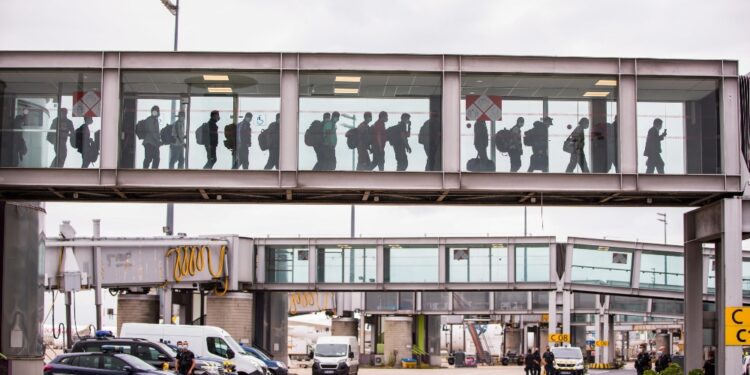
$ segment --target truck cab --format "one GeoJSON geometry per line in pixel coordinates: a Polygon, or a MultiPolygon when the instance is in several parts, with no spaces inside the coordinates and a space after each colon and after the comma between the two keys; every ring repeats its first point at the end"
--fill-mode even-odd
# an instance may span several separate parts
{"type": "Polygon", "coordinates": [[[358,373],[359,345],[356,337],[352,336],[324,336],[318,338],[312,354],[313,360],[312,375],[355,375],[358,373]]]}

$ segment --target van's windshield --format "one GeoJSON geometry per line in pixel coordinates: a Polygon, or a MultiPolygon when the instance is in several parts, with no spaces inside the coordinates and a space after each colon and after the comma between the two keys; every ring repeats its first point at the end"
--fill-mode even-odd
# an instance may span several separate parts
{"type": "Polygon", "coordinates": [[[580,348],[553,348],[551,349],[556,359],[582,359],[582,353],[580,348]]]}
{"type": "Polygon", "coordinates": [[[241,347],[231,336],[228,335],[223,337],[224,339],[232,350],[237,354],[247,354],[241,347]]]}
{"type": "Polygon", "coordinates": [[[344,344],[317,344],[315,350],[315,355],[321,357],[344,357],[348,355],[348,345],[344,344]]]}

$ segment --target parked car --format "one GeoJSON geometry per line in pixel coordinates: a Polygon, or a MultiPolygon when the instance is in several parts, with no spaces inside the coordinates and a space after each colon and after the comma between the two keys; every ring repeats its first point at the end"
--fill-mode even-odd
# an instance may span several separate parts
{"type": "Polygon", "coordinates": [[[133,374],[156,375],[164,375],[172,373],[154,369],[156,368],[132,355],[107,352],[103,353],[87,352],[63,354],[58,356],[43,368],[43,375],[65,374],[78,375],[129,375],[133,374]]]}
{"type": "Polygon", "coordinates": [[[286,364],[280,361],[277,361],[273,359],[265,352],[260,349],[249,346],[245,344],[239,344],[245,352],[263,361],[267,366],[270,371],[275,375],[288,375],[288,368],[286,364]]]}
{"type": "MultiPolygon", "coordinates": [[[[170,370],[174,370],[175,357],[177,353],[172,347],[164,343],[153,342],[146,339],[134,338],[115,338],[102,337],[98,338],[85,338],[80,340],[74,344],[70,351],[71,353],[84,352],[103,352],[103,346],[115,352],[132,355],[137,357],[157,369],[163,369],[163,364],[166,362],[170,370]]],[[[197,357],[196,364],[195,375],[224,375],[222,363],[205,358],[197,357]]]]}
{"type": "Polygon", "coordinates": [[[579,347],[556,347],[551,349],[552,352],[555,358],[554,363],[554,367],[556,374],[584,375],[587,371],[582,352],[579,347]]]}

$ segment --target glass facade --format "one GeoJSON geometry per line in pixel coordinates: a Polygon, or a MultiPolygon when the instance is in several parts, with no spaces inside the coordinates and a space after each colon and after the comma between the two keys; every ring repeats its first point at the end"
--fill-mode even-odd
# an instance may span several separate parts
{"type": "Polygon", "coordinates": [[[579,293],[575,292],[577,293],[573,293],[573,304],[574,308],[579,309],[596,309],[596,301],[599,296],[595,294],[579,293]]]}
{"type": "Polygon", "coordinates": [[[438,266],[439,261],[438,256],[438,246],[403,245],[390,245],[384,247],[385,268],[385,282],[402,283],[410,282],[419,283],[431,283],[438,282],[439,271],[438,266]]]}
{"type": "Polygon", "coordinates": [[[652,313],[657,314],[668,314],[683,315],[684,311],[684,305],[682,301],[663,300],[657,299],[652,299],[652,313]]]}
{"type": "Polygon", "coordinates": [[[610,309],[617,311],[630,312],[643,313],[647,311],[648,299],[639,297],[618,296],[610,296],[610,309]]]}
{"type": "Polygon", "coordinates": [[[441,123],[442,103],[441,75],[432,73],[409,73],[338,72],[334,73],[301,73],[299,83],[299,170],[393,171],[442,171],[442,127],[441,123]]]}
{"type": "Polygon", "coordinates": [[[631,282],[632,256],[632,250],[613,248],[602,246],[592,246],[575,244],[573,250],[573,256],[571,272],[571,281],[581,283],[629,287],[631,282]]]}
{"type": "Polygon", "coordinates": [[[531,294],[532,309],[547,309],[549,306],[549,292],[539,291],[533,291],[531,294]]]}
{"type": "Polygon", "coordinates": [[[642,253],[641,258],[640,283],[640,288],[663,289],[682,291],[684,286],[684,257],[681,255],[676,255],[653,253],[642,253]]]}
{"type": "Polygon", "coordinates": [[[121,168],[166,169],[277,169],[279,154],[279,124],[280,96],[279,73],[236,71],[123,71],[122,76],[122,91],[119,164],[121,168]]]}
{"type": "Polygon", "coordinates": [[[453,292],[453,310],[458,311],[487,311],[490,307],[490,302],[489,300],[490,292],[453,292]]]}
{"type": "Polygon", "coordinates": [[[421,292],[422,300],[422,311],[446,311],[450,310],[450,301],[451,295],[447,292],[421,292]]]}
{"type": "Polygon", "coordinates": [[[101,72],[86,70],[81,71],[67,70],[44,71],[40,70],[0,70],[0,167],[19,168],[98,168],[100,152],[101,108],[101,72]]]}
{"type": "Polygon", "coordinates": [[[638,78],[637,83],[637,113],[639,173],[694,174],[718,174],[722,172],[721,153],[721,138],[719,108],[719,83],[717,79],[685,78],[638,78]]]}
{"type": "Polygon", "coordinates": [[[475,172],[528,172],[613,173],[618,171],[617,79],[613,76],[538,76],[462,74],[462,119],[465,123],[461,128],[461,157],[463,170],[475,172]]]}
{"type": "Polygon", "coordinates": [[[309,249],[306,247],[266,247],[266,274],[267,282],[272,283],[305,283],[309,281],[309,249]]]}
{"type": "Polygon", "coordinates": [[[524,311],[528,310],[528,292],[524,291],[502,291],[500,292],[495,292],[494,298],[495,310],[500,311],[506,310],[509,311],[524,311]]]}
{"type": "Polygon", "coordinates": [[[549,263],[550,251],[549,245],[543,245],[516,245],[515,250],[515,268],[516,282],[546,282],[550,281],[550,267],[549,263]]]}
{"type": "Polygon", "coordinates": [[[376,247],[364,247],[360,248],[343,245],[338,247],[324,247],[318,248],[317,277],[318,282],[329,283],[374,283],[376,275],[376,247]]]}
{"type": "Polygon", "coordinates": [[[399,292],[367,292],[365,299],[365,306],[368,311],[395,311],[399,310],[399,292]]]}
{"type": "Polygon", "coordinates": [[[508,282],[508,247],[504,244],[492,244],[490,245],[477,245],[465,246],[453,245],[448,247],[447,258],[448,256],[448,280],[451,282],[508,282]]]}

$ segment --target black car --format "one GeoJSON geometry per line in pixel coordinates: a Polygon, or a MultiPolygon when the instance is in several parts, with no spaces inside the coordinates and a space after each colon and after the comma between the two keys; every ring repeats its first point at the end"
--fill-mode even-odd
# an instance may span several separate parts
{"type": "MultiPolygon", "coordinates": [[[[103,352],[103,347],[116,352],[135,356],[157,369],[163,369],[165,362],[169,367],[170,372],[174,370],[175,357],[177,353],[172,347],[164,343],[156,343],[145,339],[135,338],[112,338],[103,337],[99,338],[85,338],[75,343],[71,350],[72,353],[83,352],[103,352]]],[[[194,372],[195,375],[224,375],[224,369],[220,363],[199,358],[196,358],[196,368],[194,372]]]]}
{"type": "Polygon", "coordinates": [[[45,375],[63,374],[80,375],[120,375],[141,374],[166,375],[171,373],[158,370],[147,363],[132,355],[115,353],[71,353],[57,356],[53,361],[44,366],[43,373],[45,375]]]}

